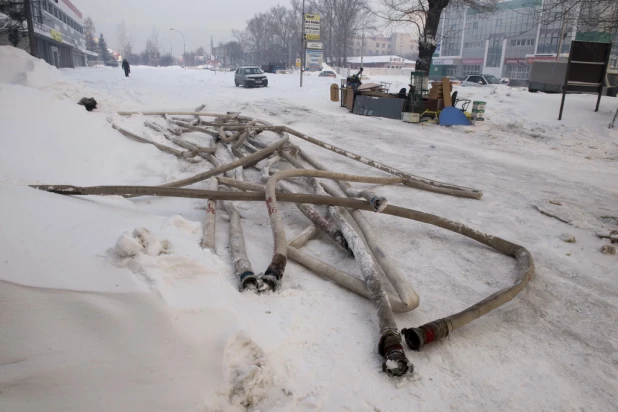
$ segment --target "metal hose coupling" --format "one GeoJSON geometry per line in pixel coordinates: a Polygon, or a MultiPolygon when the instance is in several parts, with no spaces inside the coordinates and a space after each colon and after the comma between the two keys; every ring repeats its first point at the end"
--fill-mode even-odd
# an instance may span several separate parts
{"type": "Polygon", "coordinates": [[[449,324],[445,319],[441,319],[426,324],[416,328],[404,328],[401,333],[402,333],[407,344],[411,350],[419,351],[423,349],[424,345],[428,344],[432,342],[439,341],[447,337],[450,332],[449,324]]]}
{"type": "Polygon", "coordinates": [[[389,376],[402,376],[408,373],[412,373],[414,369],[413,364],[409,361],[405,355],[403,346],[401,340],[401,336],[398,332],[390,330],[383,334],[378,345],[378,353],[385,358],[381,369],[389,376]]]}
{"type": "Polygon", "coordinates": [[[261,276],[261,280],[273,291],[277,289],[286,267],[287,257],[277,252],[273,257],[273,258],[265,273],[261,276]]]}
{"type": "Polygon", "coordinates": [[[257,291],[259,288],[259,281],[258,277],[252,271],[247,271],[240,275],[240,283],[241,281],[240,290],[242,291],[246,290],[257,291]]]}
{"type": "Polygon", "coordinates": [[[370,201],[370,203],[376,213],[380,213],[381,212],[387,207],[388,203],[388,199],[384,197],[380,196],[373,196],[370,201]]]}

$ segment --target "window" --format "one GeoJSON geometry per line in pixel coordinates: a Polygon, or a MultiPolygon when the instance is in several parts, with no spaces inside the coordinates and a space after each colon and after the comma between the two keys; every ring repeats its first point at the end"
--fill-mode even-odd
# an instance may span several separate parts
{"type": "Polygon", "coordinates": [[[474,29],[478,29],[478,22],[474,22],[473,25],[472,29],[473,28],[474,29]]]}
{"type": "Polygon", "coordinates": [[[511,40],[510,44],[511,46],[515,46],[516,44],[516,40],[511,40]]]}
{"type": "Polygon", "coordinates": [[[463,68],[464,72],[464,76],[473,75],[477,75],[481,73],[480,65],[464,65],[463,68]]]}
{"type": "Polygon", "coordinates": [[[496,27],[498,27],[502,26],[502,19],[497,19],[496,22],[496,27]]]}
{"type": "Polygon", "coordinates": [[[377,42],[376,44],[376,48],[379,48],[379,44],[377,42]]]}
{"type": "Polygon", "coordinates": [[[516,79],[525,80],[529,79],[531,67],[531,65],[523,64],[507,64],[506,77],[510,79],[516,79]]]}
{"type": "Polygon", "coordinates": [[[446,76],[452,76],[452,77],[456,76],[457,66],[447,66],[446,72],[446,76]]]}

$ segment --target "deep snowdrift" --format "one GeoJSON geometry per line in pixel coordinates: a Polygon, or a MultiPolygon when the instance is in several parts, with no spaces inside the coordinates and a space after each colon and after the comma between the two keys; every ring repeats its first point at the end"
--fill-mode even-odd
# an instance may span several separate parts
{"type": "MultiPolygon", "coordinates": [[[[0,280],[0,343],[0,410],[19,410],[256,410],[612,410],[618,406],[618,342],[615,321],[618,308],[616,257],[599,254],[601,244],[591,227],[616,228],[618,188],[618,131],[606,129],[617,101],[604,97],[600,112],[594,114],[594,96],[568,96],[564,123],[556,121],[558,97],[508,88],[460,89],[461,96],[488,101],[486,126],[474,128],[446,128],[350,115],[327,98],[331,79],[308,76],[299,90],[297,75],[272,75],[267,89],[236,89],[231,73],[135,67],[127,80],[120,70],[105,68],[57,71],[15,49],[0,46],[0,280]],[[392,381],[382,373],[374,342],[378,332],[371,303],[320,279],[291,262],[280,291],[262,296],[239,292],[231,269],[225,214],[218,217],[216,255],[199,247],[205,202],[191,199],[63,197],[26,188],[27,184],[158,184],[200,172],[209,166],[184,162],[151,146],[133,142],[111,128],[107,117],[145,135],[142,115],[123,120],[113,112],[125,109],[192,110],[204,102],[208,111],[238,111],[291,127],[413,173],[485,190],[483,201],[457,199],[408,189],[377,187],[392,203],[438,214],[525,245],[534,254],[538,276],[514,301],[456,332],[447,341],[408,356],[417,368],[411,377],[392,381]],[[580,218],[571,225],[539,213],[535,205],[545,205],[548,199],[559,200],[580,218]],[[98,112],[89,113],[75,103],[84,95],[101,101],[98,112]],[[575,235],[576,244],[559,240],[564,232],[575,235]]],[[[396,316],[399,326],[416,326],[457,311],[513,282],[513,260],[454,234],[381,215],[367,215],[383,237],[384,244],[422,296],[420,309],[396,316]]],[[[266,209],[263,204],[238,202],[249,255],[255,268],[265,268],[273,248],[266,209]]],[[[312,240],[307,249],[326,261],[357,274],[354,260],[312,240]]],[[[338,171],[367,173],[364,167],[296,141],[338,171]]],[[[307,225],[303,216],[287,204],[283,209],[292,235],[307,225]]]]}

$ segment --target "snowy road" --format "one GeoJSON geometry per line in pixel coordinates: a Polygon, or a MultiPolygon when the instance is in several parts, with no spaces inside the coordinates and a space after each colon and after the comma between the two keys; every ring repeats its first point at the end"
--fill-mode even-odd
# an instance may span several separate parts
{"type": "MultiPolygon", "coordinates": [[[[608,411],[618,409],[618,257],[601,254],[596,230],[618,228],[618,130],[607,129],[618,100],[603,97],[600,112],[594,113],[594,96],[568,96],[564,122],[556,121],[560,97],[506,88],[460,89],[460,96],[487,101],[487,125],[472,128],[413,125],[391,120],[354,116],[327,99],[331,79],[307,77],[301,90],[296,75],[271,75],[268,89],[234,88],[232,73],[135,67],[127,80],[119,69],[106,68],[54,71],[28,68],[25,64],[0,77],[0,112],[3,136],[0,140],[0,260],[1,274],[0,311],[2,351],[0,355],[0,410],[243,410],[238,399],[250,397],[251,410],[397,411],[418,410],[608,411]],[[443,216],[526,246],[534,256],[538,274],[517,298],[420,353],[406,351],[415,368],[414,375],[393,381],[381,372],[375,345],[378,333],[372,304],[290,263],[280,292],[266,295],[240,294],[232,271],[225,218],[218,219],[216,257],[198,247],[206,202],[190,199],[65,198],[24,188],[28,184],[158,184],[193,175],[207,166],[187,163],[146,145],[130,141],[109,127],[108,116],[144,132],[140,115],[128,120],[112,114],[119,110],[191,110],[203,103],[210,112],[236,111],[295,129],[414,174],[485,191],[481,201],[454,198],[411,189],[384,186],[374,189],[395,204],[443,216]],[[157,257],[145,256],[128,264],[114,259],[109,252],[122,233],[148,227],[158,239],[171,241],[173,253],[157,257]],[[550,200],[561,202],[573,218],[571,225],[540,213],[536,207],[550,200]],[[88,113],[73,103],[88,94],[100,102],[98,113],[88,113]],[[577,243],[565,243],[559,238],[564,232],[575,236],[577,243]],[[31,122],[27,110],[37,114],[31,122]]],[[[400,327],[417,326],[461,310],[514,281],[514,261],[468,239],[432,227],[377,214],[369,216],[389,252],[422,298],[418,310],[395,316],[400,327]]],[[[255,269],[263,270],[269,261],[273,243],[266,209],[262,203],[239,202],[249,254],[255,269]]],[[[292,141],[337,171],[367,175],[367,168],[296,139],[292,141]]],[[[318,258],[356,274],[355,260],[314,239],[306,248],[318,258]]],[[[291,236],[306,227],[306,219],[290,204],[282,208],[291,236]]],[[[397,91],[405,79],[389,79],[397,91]]]]}

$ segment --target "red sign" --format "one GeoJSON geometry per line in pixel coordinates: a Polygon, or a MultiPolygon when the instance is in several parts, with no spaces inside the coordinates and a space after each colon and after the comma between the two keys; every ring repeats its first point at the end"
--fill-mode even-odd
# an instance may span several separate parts
{"type": "Polygon", "coordinates": [[[471,58],[465,59],[466,58],[462,59],[462,63],[465,65],[482,65],[484,61],[484,59],[482,58],[471,58]]]}
{"type": "Polygon", "coordinates": [[[508,58],[506,59],[505,60],[505,64],[525,64],[527,63],[527,59],[525,58],[508,58]]]}
{"type": "Polygon", "coordinates": [[[534,57],[530,57],[526,58],[527,62],[527,64],[531,64],[535,61],[556,61],[556,57],[554,56],[532,56],[534,57]]]}

